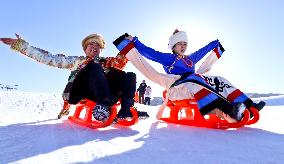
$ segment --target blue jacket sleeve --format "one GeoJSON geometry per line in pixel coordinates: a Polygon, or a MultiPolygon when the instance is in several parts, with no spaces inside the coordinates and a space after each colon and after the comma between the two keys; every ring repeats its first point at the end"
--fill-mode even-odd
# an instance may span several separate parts
{"type": "Polygon", "coordinates": [[[214,48],[218,47],[219,43],[219,40],[216,40],[209,43],[209,44],[195,52],[188,56],[188,58],[192,60],[192,62],[196,64],[199,61],[209,52],[213,50],[214,48]]]}
{"type": "Polygon", "coordinates": [[[145,57],[150,60],[157,62],[165,66],[169,66],[170,65],[174,62],[175,58],[174,54],[168,53],[163,53],[155,50],[151,48],[146,46],[142,43],[139,41],[137,37],[134,37],[133,44],[134,42],[135,47],[141,55],[145,57]]]}

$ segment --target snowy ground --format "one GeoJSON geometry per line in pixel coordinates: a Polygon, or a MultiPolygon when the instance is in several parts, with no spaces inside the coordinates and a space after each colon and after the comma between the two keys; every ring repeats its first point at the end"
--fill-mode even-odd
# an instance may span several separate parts
{"type": "Polygon", "coordinates": [[[62,103],[60,95],[33,93],[14,91],[0,91],[0,163],[75,163],[120,164],[134,163],[138,164],[153,163],[166,164],[171,163],[175,164],[180,163],[260,163],[283,163],[284,159],[284,96],[279,96],[264,98],[268,105],[261,112],[261,116],[260,120],[257,124],[240,129],[222,130],[218,130],[185,126],[180,126],[157,121],[154,116],[159,106],[152,106],[150,107],[137,104],[139,109],[148,111],[152,117],[147,120],[144,120],[129,128],[116,127],[110,127],[103,129],[96,130],[83,127],[73,124],[65,117],[60,120],[56,119],[57,115],[61,108],[62,103]]]}

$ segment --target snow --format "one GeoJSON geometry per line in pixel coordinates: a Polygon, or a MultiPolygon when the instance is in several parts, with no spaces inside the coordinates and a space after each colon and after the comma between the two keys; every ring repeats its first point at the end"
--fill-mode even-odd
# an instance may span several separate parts
{"type": "MultiPolygon", "coordinates": [[[[151,117],[147,120],[143,120],[131,127],[126,128],[115,126],[95,130],[80,126],[70,122],[66,116],[59,120],[56,118],[62,106],[61,96],[55,94],[35,93],[15,91],[0,91],[0,163],[25,163],[29,164],[34,163],[73,163],[122,164],[133,163],[139,164],[152,163],[156,164],[199,163],[214,163],[218,164],[227,163],[283,163],[284,159],[284,130],[283,126],[284,102],[284,96],[277,96],[260,98],[269,104],[261,111],[261,117],[259,122],[253,125],[238,129],[220,130],[177,125],[164,123],[155,119],[155,115],[159,106],[147,106],[136,104],[137,108],[149,112],[151,117]]],[[[73,107],[71,114],[75,111],[73,107]]]]}

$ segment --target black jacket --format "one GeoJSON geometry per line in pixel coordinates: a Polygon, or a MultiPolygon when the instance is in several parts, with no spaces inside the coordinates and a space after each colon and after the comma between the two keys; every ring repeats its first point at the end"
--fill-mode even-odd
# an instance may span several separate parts
{"type": "Polygon", "coordinates": [[[141,83],[137,90],[139,93],[140,94],[142,95],[145,94],[146,87],[147,87],[146,83],[141,83]]]}

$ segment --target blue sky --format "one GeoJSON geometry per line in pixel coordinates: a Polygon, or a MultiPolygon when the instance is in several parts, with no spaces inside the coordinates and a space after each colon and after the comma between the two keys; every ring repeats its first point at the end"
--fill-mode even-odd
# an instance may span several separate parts
{"type": "MultiPolygon", "coordinates": [[[[0,23],[0,37],[14,37],[14,33],[18,33],[32,45],[49,51],[54,54],[61,53],[68,55],[84,55],[81,45],[81,41],[86,35],[97,32],[103,35],[107,43],[107,48],[103,51],[104,56],[115,56],[117,51],[111,42],[124,32],[138,36],[142,42],[151,47],[164,52],[170,52],[167,48],[168,38],[176,27],[187,32],[189,39],[188,53],[195,51],[215,39],[219,39],[226,50],[222,57],[214,67],[211,74],[225,77],[244,92],[273,93],[284,93],[283,61],[284,13],[283,8],[284,2],[280,0],[248,0],[229,1],[225,0],[177,0],[173,1],[157,0],[146,0],[142,1],[124,0],[119,1],[113,0],[104,1],[86,0],[82,1],[74,0],[46,1],[28,0],[24,1],[18,0],[0,0],[0,23]]],[[[69,74],[68,70],[49,67],[36,62],[10,50],[7,46],[0,44],[0,84],[18,84],[20,90],[35,92],[61,93],[65,86],[69,74]]],[[[129,63],[125,71],[134,71],[138,77],[138,84],[145,78],[129,63]]],[[[160,96],[161,88],[146,80],[154,89],[154,96],[160,96]]],[[[163,71],[160,65],[151,62],[158,70],[163,71]]]]}

